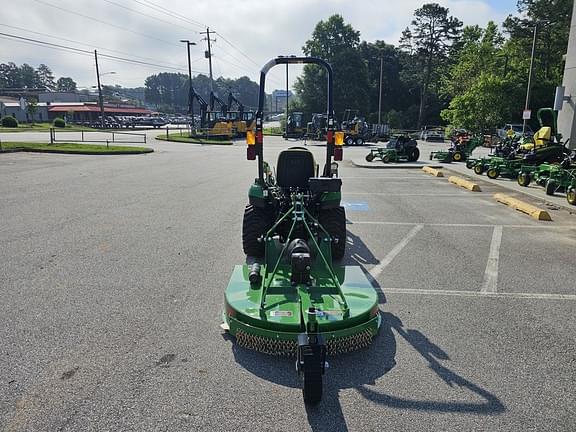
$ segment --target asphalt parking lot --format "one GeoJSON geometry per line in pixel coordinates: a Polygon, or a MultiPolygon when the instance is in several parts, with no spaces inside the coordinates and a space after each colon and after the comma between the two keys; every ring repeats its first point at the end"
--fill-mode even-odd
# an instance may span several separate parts
{"type": "MultiPolygon", "coordinates": [[[[348,160],[365,156],[366,148],[347,148],[340,167],[348,224],[346,264],[363,266],[380,295],[383,325],[370,349],[331,359],[322,403],[314,408],[304,406],[293,362],[240,349],[219,327],[223,293],[234,264],[242,263],[241,220],[249,186],[256,174],[256,164],[245,160],[244,144],[218,147],[148,141],[156,153],[121,157],[13,153],[0,155],[0,400],[0,429],[7,431],[145,431],[207,430],[320,431],[440,430],[451,431],[572,431],[576,429],[576,398],[573,385],[576,374],[576,216],[561,208],[550,209],[553,222],[539,222],[492,200],[498,184],[482,182],[483,192],[471,192],[414,169],[373,170],[354,167],[348,160]]],[[[266,140],[265,157],[272,162],[286,144],[280,137],[266,140]]],[[[309,146],[321,162],[323,147],[309,146]]]]}

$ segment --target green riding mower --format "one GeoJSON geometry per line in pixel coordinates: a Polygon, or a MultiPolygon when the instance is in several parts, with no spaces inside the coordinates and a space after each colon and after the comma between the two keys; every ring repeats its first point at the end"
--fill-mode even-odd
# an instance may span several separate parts
{"type": "Polygon", "coordinates": [[[346,238],[346,215],[340,201],[342,181],[337,176],[337,162],[342,160],[342,136],[335,140],[334,125],[332,68],[325,60],[307,57],[278,57],[267,63],[261,70],[260,79],[259,107],[256,116],[256,132],[248,135],[247,160],[257,160],[258,176],[249,191],[249,201],[244,214],[242,238],[244,251],[248,255],[247,264],[236,265],[225,292],[224,328],[235,338],[237,345],[272,355],[296,356],[296,368],[302,380],[304,401],[311,404],[318,403],[322,395],[322,384],[327,357],[369,346],[377,333],[381,323],[377,294],[364,272],[357,266],[344,266],[337,262],[345,254],[346,238]],[[304,148],[290,148],[279,153],[275,176],[263,158],[263,136],[262,132],[266,74],[276,64],[318,64],[326,69],[328,78],[327,126],[327,141],[325,162],[320,176],[312,153],[304,148]]]}
{"type": "Polygon", "coordinates": [[[470,136],[466,134],[461,134],[456,136],[455,136],[451,142],[451,146],[448,150],[434,151],[430,153],[430,160],[435,159],[445,163],[467,161],[474,149],[483,145],[484,141],[482,136],[470,136]]]}
{"type": "Polygon", "coordinates": [[[417,141],[413,139],[407,134],[393,136],[384,147],[380,147],[375,149],[371,149],[369,154],[365,158],[367,162],[371,162],[375,159],[379,159],[384,163],[403,161],[412,162],[419,160],[420,152],[417,146],[417,141]]]}
{"type": "Polygon", "coordinates": [[[556,164],[544,163],[538,166],[523,166],[517,177],[517,181],[520,186],[528,187],[532,181],[540,186],[544,187],[547,195],[552,195],[560,190],[566,192],[567,201],[571,204],[576,206],[576,167],[570,163],[576,155],[573,151],[572,155],[567,155],[566,159],[560,164],[556,164]]]}

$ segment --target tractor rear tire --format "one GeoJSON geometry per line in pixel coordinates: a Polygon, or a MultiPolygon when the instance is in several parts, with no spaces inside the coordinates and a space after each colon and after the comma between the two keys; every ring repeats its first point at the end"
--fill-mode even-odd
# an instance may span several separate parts
{"type": "Polygon", "coordinates": [[[420,153],[419,149],[416,147],[409,151],[408,156],[408,161],[410,162],[414,162],[418,160],[420,155],[420,153]]]}
{"type": "Polygon", "coordinates": [[[346,216],[344,207],[339,207],[334,209],[321,211],[318,218],[319,222],[332,238],[337,240],[337,242],[332,242],[331,246],[332,260],[339,260],[344,257],[346,245],[346,216]]]}
{"type": "Polygon", "coordinates": [[[371,162],[373,161],[375,156],[371,153],[369,154],[365,157],[365,158],[367,162],[371,162]]]}
{"type": "Polygon", "coordinates": [[[273,223],[271,215],[264,209],[251,205],[247,205],[244,213],[242,235],[243,249],[246,255],[256,257],[263,257],[265,252],[265,243],[260,241],[259,238],[267,233],[268,230],[272,227],[273,223]]]}
{"type": "Polygon", "coordinates": [[[571,187],[567,192],[567,195],[566,195],[568,203],[572,205],[576,205],[576,189],[575,187],[571,187]]]}
{"type": "Polygon", "coordinates": [[[555,182],[550,180],[547,180],[545,187],[545,193],[548,195],[554,195],[554,194],[556,190],[557,186],[555,182]]]}
{"type": "Polygon", "coordinates": [[[475,165],[473,169],[474,173],[478,175],[482,175],[484,171],[483,166],[481,165],[475,165]]]}
{"type": "Polygon", "coordinates": [[[525,173],[520,173],[518,176],[517,181],[520,186],[527,187],[531,182],[531,177],[529,173],[527,173],[523,172],[525,173]]]}
{"type": "Polygon", "coordinates": [[[348,146],[350,146],[354,145],[355,141],[353,137],[348,136],[345,140],[345,144],[348,146]]]}
{"type": "Polygon", "coordinates": [[[491,179],[495,179],[499,177],[500,173],[498,169],[496,168],[489,168],[487,172],[487,177],[491,179]]]}
{"type": "Polygon", "coordinates": [[[360,137],[357,137],[355,141],[355,145],[362,146],[364,143],[364,139],[360,137]]]}
{"type": "Polygon", "coordinates": [[[462,161],[463,157],[463,154],[459,151],[457,151],[452,154],[452,160],[456,162],[458,162],[462,161]]]}

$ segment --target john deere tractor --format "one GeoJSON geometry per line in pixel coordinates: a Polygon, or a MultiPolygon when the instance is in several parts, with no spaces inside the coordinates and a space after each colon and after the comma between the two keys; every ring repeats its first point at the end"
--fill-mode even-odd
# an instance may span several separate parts
{"type": "Polygon", "coordinates": [[[306,57],[278,57],[267,63],[261,70],[259,106],[256,116],[256,131],[247,135],[247,160],[257,160],[258,176],[250,188],[244,216],[242,238],[244,251],[249,257],[247,263],[235,266],[225,294],[224,328],[233,336],[239,346],[269,354],[295,356],[297,370],[302,380],[304,402],[312,404],[319,402],[322,395],[322,383],[327,357],[368,346],[378,331],[380,319],[376,292],[360,267],[340,265],[337,261],[344,256],[346,241],[346,215],[340,201],[342,181],[337,176],[337,162],[342,160],[343,135],[335,136],[332,97],[332,68],[325,60],[306,57]],[[323,168],[319,168],[311,152],[305,148],[295,147],[284,150],[278,156],[275,176],[263,157],[263,116],[266,74],[273,66],[298,63],[315,64],[326,68],[328,81],[326,152],[323,168]]]}

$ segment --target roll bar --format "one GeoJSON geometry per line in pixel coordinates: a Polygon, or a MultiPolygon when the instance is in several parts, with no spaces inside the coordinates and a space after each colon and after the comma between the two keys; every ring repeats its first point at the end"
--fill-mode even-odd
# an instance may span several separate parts
{"type": "Polygon", "coordinates": [[[254,159],[258,158],[258,178],[262,184],[264,181],[263,138],[263,115],[265,100],[265,87],[266,75],[271,68],[277,65],[286,64],[316,64],[324,67],[328,74],[327,87],[327,137],[326,160],[323,172],[323,177],[330,177],[330,170],[332,159],[337,160],[342,160],[342,149],[340,146],[335,153],[334,134],[333,84],[333,73],[331,65],[323,59],[313,57],[279,56],[266,63],[261,70],[260,75],[259,97],[258,108],[256,115],[256,120],[255,143],[248,146],[248,159],[254,159]]]}

